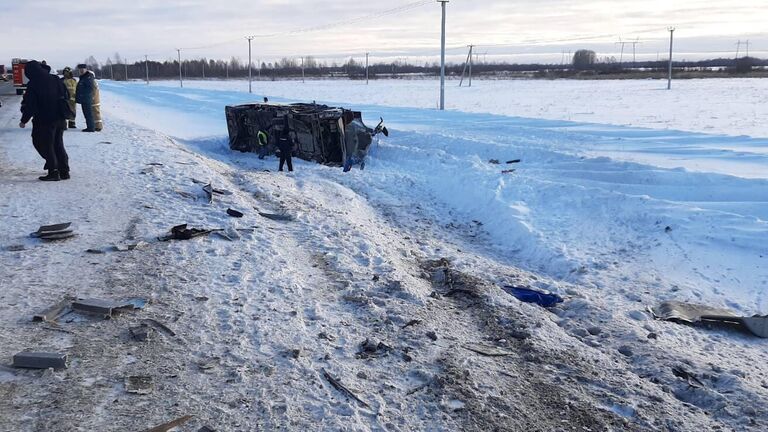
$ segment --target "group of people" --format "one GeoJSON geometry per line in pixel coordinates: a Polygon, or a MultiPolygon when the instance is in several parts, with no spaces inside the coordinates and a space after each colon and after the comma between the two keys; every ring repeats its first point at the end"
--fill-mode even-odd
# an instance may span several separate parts
{"type": "Polygon", "coordinates": [[[97,132],[102,130],[103,126],[100,109],[100,97],[95,75],[83,64],[78,65],[79,80],[75,81],[73,70],[68,67],[63,70],[63,79],[51,74],[51,68],[44,62],[33,61],[26,62],[24,72],[29,81],[21,105],[22,116],[19,126],[25,129],[27,122],[32,121],[32,138],[33,146],[45,161],[46,175],[38,178],[43,181],[55,181],[70,179],[70,172],[68,156],[64,146],[63,138],[64,130],[70,128],[76,128],[76,105],[80,103],[87,127],[82,132],[97,132]]]}

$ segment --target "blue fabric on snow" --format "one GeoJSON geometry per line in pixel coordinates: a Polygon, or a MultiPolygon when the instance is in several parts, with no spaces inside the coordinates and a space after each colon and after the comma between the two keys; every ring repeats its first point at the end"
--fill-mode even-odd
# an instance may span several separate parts
{"type": "Polygon", "coordinates": [[[528,303],[535,303],[543,307],[551,307],[559,303],[563,302],[563,299],[559,296],[555,294],[549,294],[527,288],[508,286],[504,286],[505,291],[519,300],[528,303]]]}

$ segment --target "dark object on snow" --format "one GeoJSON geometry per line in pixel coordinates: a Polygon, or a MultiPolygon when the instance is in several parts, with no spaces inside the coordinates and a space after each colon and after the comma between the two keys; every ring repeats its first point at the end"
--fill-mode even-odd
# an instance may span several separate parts
{"type": "Polygon", "coordinates": [[[64,223],[45,226],[41,226],[38,230],[30,234],[31,237],[46,240],[59,240],[69,238],[75,235],[71,228],[71,224],[69,221],[68,223],[64,223]]]}
{"type": "Polygon", "coordinates": [[[150,429],[145,430],[144,432],[167,432],[174,428],[175,428],[185,423],[190,420],[193,416],[188,415],[179,418],[170,422],[160,425],[150,429]]]}
{"type": "Polygon", "coordinates": [[[423,321],[416,319],[412,319],[414,320],[411,320],[401,327],[401,329],[404,329],[408,327],[420,324],[423,321]]]}
{"type": "Polygon", "coordinates": [[[346,387],[342,384],[337,379],[332,376],[323,368],[322,373],[325,379],[337,390],[346,396],[356,401],[363,406],[367,408],[371,408],[368,404],[362,400],[346,387]]]}
{"type": "Polygon", "coordinates": [[[506,170],[502,170],[501,173],[504,174],[510,174],[515,172],[517,170],[513,169],[508,169],[506,170]]]}
{"type": "Polygon", "coordinates": [[[543,307],[551,307],[559,303],[564,302],[562,298],[556,294],[546,293],[527,288],[510,286],[504,286],[502,289],[522,302],[531,303],[535,303],[543,307]]]}
{"type": "Polygon", "coordinates": [[[694,324],[699,323],[704,323],[717,324],[725,326],[738,326],[747,330],[756,336],[763,338],[768,338],[768,315],[762,316],[742,317],[727,309],[715,308],[704,305],[692,304],[675,301],[667,301],[649,310],[657,319],[694,324]]]}
{"type": "Polygon", "coordinates": [[[672,368],[672,373],[677,377],[686,380],[689,386],[694,387],[703,388],[704,385],[696,376],[682,368],[682,367],[677,366],[672,368]]]}
{"type": "Polygon", "coordinates": [[[207,426],[204,426],[197,430],[199,431],[196,432],[216,432],[215,429],[213,429],[207,426]]]}
{"type": "Polygon", "coordinates": [[[505,163],[507,164],[512,164],[519,163],[522,161],[519,159],[513,159],[515,160],[510,160],[505,163]]]}
{"type": "Polygon", "coordinates": [[[144,395],[152,393],[153,389],[153,381],[151,376],[130,376],[125,379],[125,386],[126,392],[135,394],[144,395]]]}
{"type": "Polygon", "coordinates": [[[40,369],[46,369],[50,368],[59,369],[67,368],[67,355],[58,353],[34,352],[21,352],[13,356],[13,367],[19,368],[40,369]]]}
{"type": "Polygon", "coordinates": [[[231,209],[233,208],[228,208],[227,211],[226,211],[229,216],[237,218],[241,218],[245,215],[243,213],[237,210],[231,209]]]}
{"type": "Polygon", "coordinates": [[[40,227],[37,232],[38,233],[54,231],[59,231],[68,229],[71,225],[71,222],[68,222],[64,223],[49,225],[45,225],[40,227]]]}
{"type": "Polygon", "coordinates": [[[170,336],[176,336],[176,333],[167,326],[164,324],[154,319],[149,318],[151,319],[144,319],[143,322],[154,326],[157,328],[170,336]]]}
{"type": "Polygon", "coordinates": [[[70,307],[72,298],[66,298],[58,303],[44,310],[33,316],[33,322],[52,322],[56,320],[59,316],[63,315],[66,309],[70,307]]]}
{"type": "Polygon", "coordinates": [[[367,339],[361,344],[361,349],[356,355],[357,359],[379,358],[388,355],[392,350],[392,348],[382,342],[378,342],[367,339]]]}
{"type": "Polygon", "coordinates": [[[129,330],[132,338],[137,341],[141,342],[149,340],[151,333],[154,330],[146,324],[142,324],[135,327],[131,327],[129,330]]]}
{"type": "Polygon", "coordinates": [[[275,214],[259,212],[259,215],[268,219],[278,221],[292,221],[293,217],[289,215],[285,214],[275,214]]]}
{"type": "Polygon", "coordinates": [[[501,163],[500,162],[498,159],[490,159],[489,162],[491,164],[497,165],[501,163]]]}
{"type": "Polygon", "coordinates": [[[354,164],[364,165],[364,160],[371,146],[373,137],[380,133],[388,137],[388,131],[383,125],[383,121],[375,128],[369,128],[363,123],[361,113],[341,108],[315,104],[295,104],[285,105],[264,103],[233,106],[227,106],[225,110],[229,135],[230,148],[237,151],[259,153],[261,146],[258,140],[259,131],[265,132],[268,137],[267,149],[262,149],[262,154],[275,154],[277,150],[278,140],[287,133],[294,144],[293,154],[302,159],[330,165],[349,167],[354,164]]]}
{"type": "Polygon", "coordinates": [[[468,344],[463,346],[467,350],[489,357],[500,357],[512,355],[512,352],[507,351],[499,348],[477,344],[468,344]]]}
{"type": "Polygon", "coordinates": [[[197,237],[209,234],[213,231],[212,230],[193,228],[187,228],[187,224],[182,224],[173,227],[170,234],[159,238],[160,241],[179,240],[188,240],[197,237]]]}
{"type": "Polygon", "coordinates": [[[72,309],[78,312],[83,312],[97,315],[101,315],[105,317],[111,317],[115,307],[114,303],[98,299],[82,299],[72,303],[72,309]]]}

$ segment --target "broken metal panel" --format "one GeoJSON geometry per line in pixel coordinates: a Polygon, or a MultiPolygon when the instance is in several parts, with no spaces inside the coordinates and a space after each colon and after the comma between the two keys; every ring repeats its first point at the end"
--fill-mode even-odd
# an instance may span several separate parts
{"type": "Polygon", "coordinates": [[[738,316],[731,311],[726,309],[712,307],[704,305],[691,304],[677,301],[666,301],[651,310],[654,316],[663,320],[678,320],[693,323],[701,321],[703,316],[718,316],[723,317],[738,318],[738,316]]]}

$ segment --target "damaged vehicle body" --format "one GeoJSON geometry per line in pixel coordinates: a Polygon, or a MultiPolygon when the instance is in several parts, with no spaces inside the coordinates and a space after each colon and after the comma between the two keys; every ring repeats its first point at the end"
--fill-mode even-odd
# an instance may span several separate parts
{"type": "Polygon", "coordinates": [[[388,130],[383,125],[383,118],[375,129],[364,125],[361,112],[312,103],[281,104],[259,103],[234,106],[227,106],[225,110],[229,135],[229,147],[234,150],[257,153],[262,157],[276,153],[279,138],[287,134],[294,144],[293,154],[302,159],[328,165],[343,166],[346,172],[354,165],[365,166],[365,159],[375,136],[381,133],[388,137],[388,130]]]}

